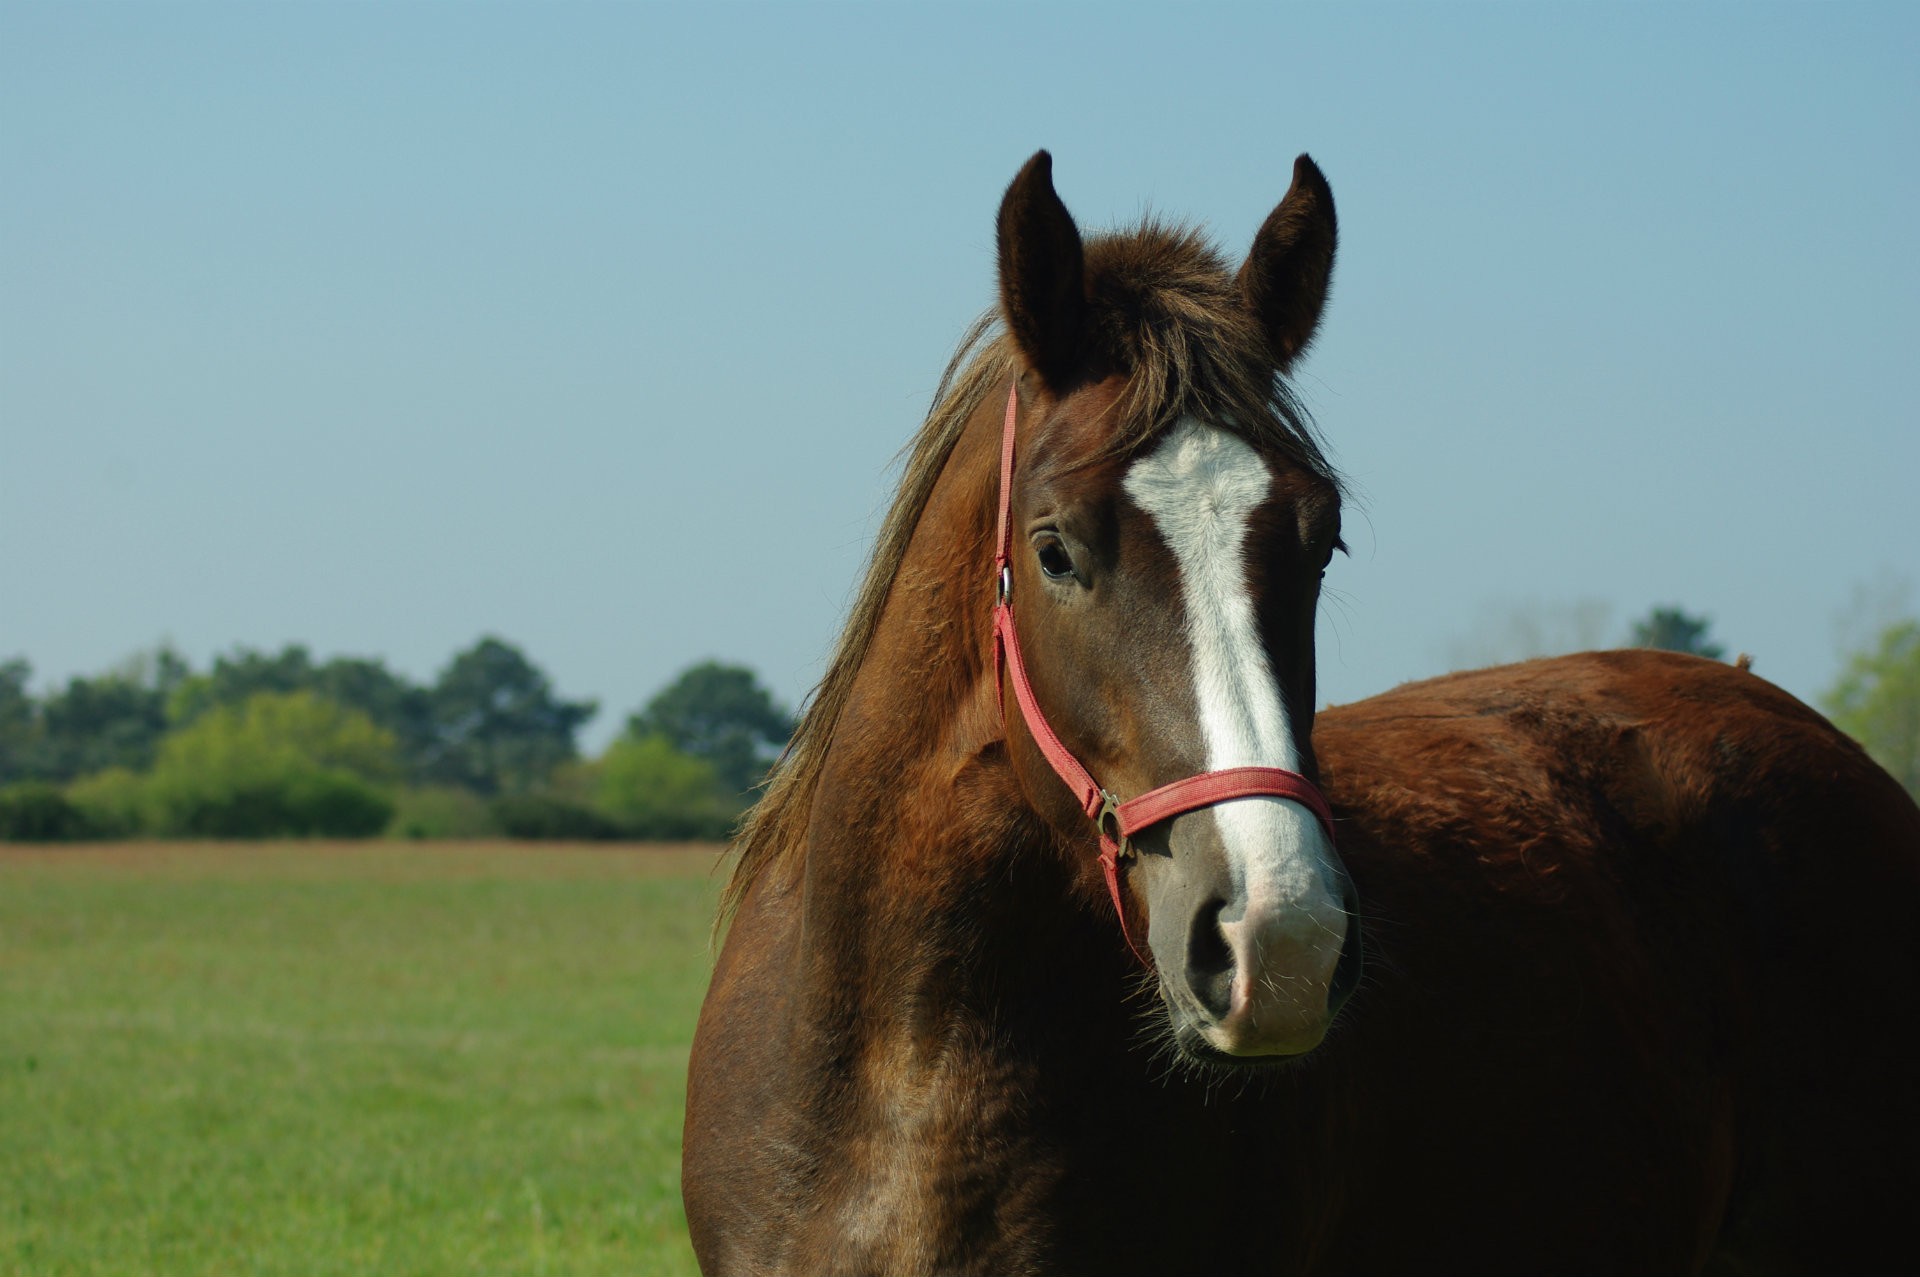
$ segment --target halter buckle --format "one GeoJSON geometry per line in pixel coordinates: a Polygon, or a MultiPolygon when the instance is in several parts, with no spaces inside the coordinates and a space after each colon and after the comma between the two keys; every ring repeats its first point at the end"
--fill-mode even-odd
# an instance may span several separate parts
{"type": "Polygon", "coordinates": [[[1103,788],[1100,792],[1101,806],[1095,818],[1096,827],[1102,835],[1115,845],[1117,859],[1128,859],[1135,854],[1131,841],[1123,832],[1119,812],[1120,800],[1103,788]]]}
{"type": "Polygon", "coordinates": [[[997,580],[997,601],[1001,604],[1007,604],[1011,598],[1012,584],[1011,567],[1010,563],[1002,563],[997,580]]]}

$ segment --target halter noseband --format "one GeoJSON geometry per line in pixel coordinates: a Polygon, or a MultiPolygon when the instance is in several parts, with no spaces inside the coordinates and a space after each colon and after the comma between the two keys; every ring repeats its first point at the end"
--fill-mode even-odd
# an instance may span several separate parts
{"type": "MultiPolygon", "coordinates": [[[[994,617],[996,690],[1002,685],[1002,672],[1010,673],[1016,700],[1028,730],[1053,770],[1075,795],[1087,817],[1095,823],[1100,839],[1099,859],[1125,940],[1144,964],[1147,960],[1129,932],[1119,887],[1118,860],[1133,855],[1132,837],[1139,831],[1190,811],[1240,797],[1269,796],[1292,800],[1311,811],[1332,843],[1334,839],[1332,810],[1322,792],[1303,775],[1280,768],[1251,766],[1222,769],[1184,778],[1122,802],[1099,785],[1055,733],[1037,702],[1023,661],[1012,607],[1011,530],[1010,512],[1017,411],[1017,390],[1010,387],[1003,429],[995,566],[997,589],[994,617]]],[[[1004,696],[1000,708],[1005,721],[1004,696]]]]}

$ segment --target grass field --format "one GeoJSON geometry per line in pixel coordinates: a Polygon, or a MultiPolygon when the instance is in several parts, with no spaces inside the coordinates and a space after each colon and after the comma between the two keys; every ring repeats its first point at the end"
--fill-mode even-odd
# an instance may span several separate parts
{"type": "Polygon", "coordinates": [[[719,882],[711,848],[276,843],[0,848],[0,1272],[30,1274],[692,1273],[677,1187],[686,1055],[708,967],[707,931],[719,882]]]}

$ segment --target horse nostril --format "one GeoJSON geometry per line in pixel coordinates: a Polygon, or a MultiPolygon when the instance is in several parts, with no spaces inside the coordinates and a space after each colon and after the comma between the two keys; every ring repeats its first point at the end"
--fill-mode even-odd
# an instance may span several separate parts
{"type": "Polygon", "coordinates": [[[1233,955],[1218,921],[1226,902],[1215,899],[1200,908],[1194,916],[1188,944],[1187,977],[1190,988],[1205,1010],[1217,1019],[1223,1018],[1230,1012],[1234,964],[1233,955]]]}

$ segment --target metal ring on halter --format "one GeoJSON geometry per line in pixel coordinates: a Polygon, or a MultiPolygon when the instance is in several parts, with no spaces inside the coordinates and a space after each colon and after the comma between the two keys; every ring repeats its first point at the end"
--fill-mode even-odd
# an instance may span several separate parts
{"type": "Polygon", "coordinates": [[[1010,599],[1012,587],[1011,564],[1004,564],[1001,569],[998,581],[998,602],[1005,603],[1010,599]]]}
{"type": "Polygon", "coordinates": [[[1134,850],[1130,840],[1124,833],[1119,810],[1121,802],[1108,791],[1101,789],[1101,807],[1095,818],[1096,827],[1117,849],[1117,857],[1127,858],[1133,855],[1134,850]]]}

